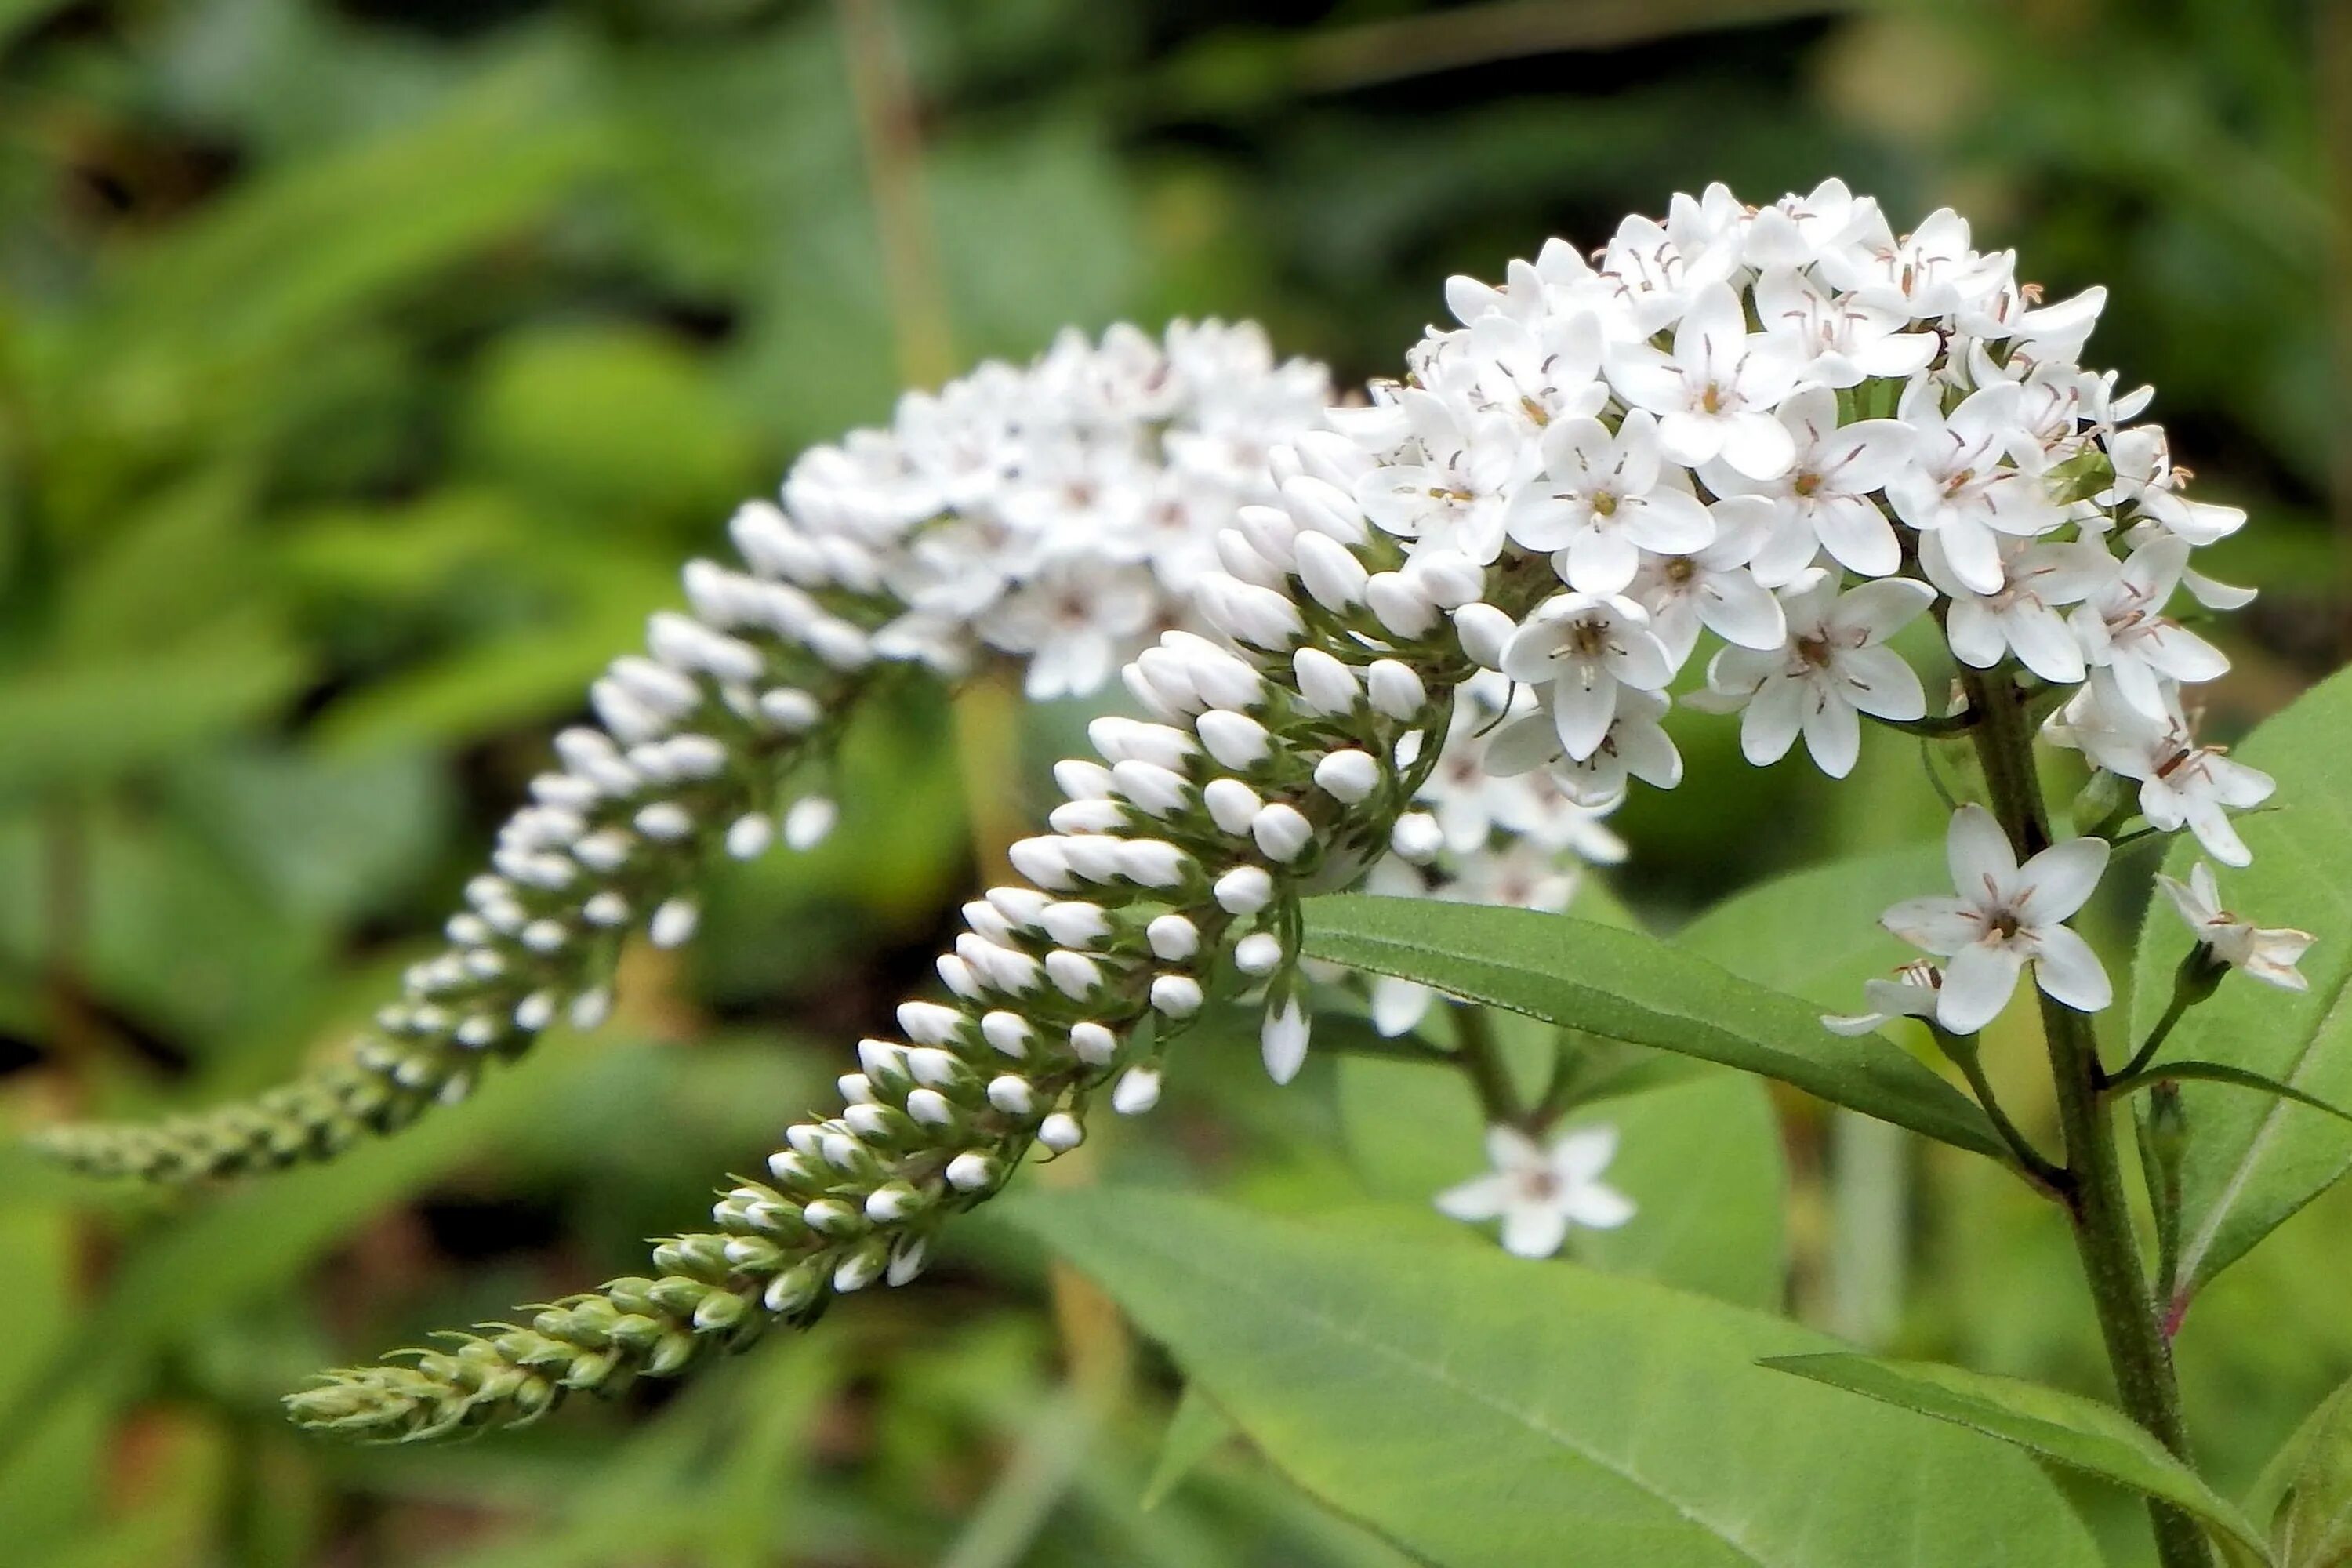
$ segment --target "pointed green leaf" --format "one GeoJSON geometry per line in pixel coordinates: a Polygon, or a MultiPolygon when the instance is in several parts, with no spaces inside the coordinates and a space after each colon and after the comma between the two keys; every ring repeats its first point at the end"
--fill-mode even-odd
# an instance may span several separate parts
{"type": "Polygon", "coordinates": [[[1349,1226],[1264,1215],[1200,1198],[1132,1189],[1019,1197],[1012,1215],[1103,1284],[1277,1467],[1318,1498],[1440,1568],[1567,1563],[1711,1568],[1973,1568],[1998,1562],[2069,1568],[2097,1563],[2095,1547],[2052,1483],[2029,1459],[1982,1439],[1766,1372],[1757,1358],[1832,1348],[1822,1336],[1783,1321],[1569,1264],[1517,1260],[1487,1245],[1402,1238],[1349,1226]]]}
{"type": "Polygon", "coordinates": [[[2272,1551],[2281,1568],[2345,1568],[2352,1563],[2352,1383],[2347,1383],[2320,1403],[2273,1458],[2249,1495],[2248,1506],[2257,1518],[2270,1517],[2272,1551]]]}
{"type": "Polygon", "coordinates": [[[2226,1063],[2189,1060],[2167,1060],[2114,1080],[2108,1087],[2110,1094],[2128,1094],[2162,1081],[2199,1081],[2230,1085],[2302,1104],[2346,1121],[2352,1121],[2352,1112],[2312,1094],[2253,1070],[2226,1063]]]}
{"type": "Polygon", "coordinates": [[[1139,1504],[1147,1511],[1160,1505],[1207,1456],[1234,1434],[1234,1425],[1197,1384],[1187,1383],[1168,1424],[1153,1469],[1139,1504]]]}
{"type": "MultiPolygon", "coordinates": [[[[2261,924],[2298,927],[2323,934],[2301,964],[2310,989],[2293,994],[2231,975],[2212,998],[2189,1011],[2169,1037],[2166,1057],[2231,1066],[2337,1106],[2352,1104],[2352,772],[2342,765],[2352,750],[2352,672],[2336,675],[2257,729],[2233,755],[2278,779],[2274,807],[2239,821],[2254,861],[2243,869],[2219,868],[2222,899],[2236,912],[2261,924]]],[[[2182,1302],[2352,1166],[2352,1127],[2281,1099],[2250,1096],[2230,1083],[2189,1084],[2181,1095],[2189,1141],[2183,1159],[2180,1271],[2182,1302]]],[[[2171,973],[2190,944],[2190,934],[2167,900],[2158,898],[2150,909],[2137,946],[2132,1036],[2144,1039],[2171,996],[2171,973]]],[[[2168,856],[2166,870],[2184,879],[2202,851],[2184,835],[2168,856]]]]}
{"type": "Polygon", "coordinates": [[[2000,1145],[1979,1109],[1933,1072],[1876,1037],[1848,1038],[1823,1028],[1818,1006],[1738,978],[1704,958],[1641,934],[1536,911],[1357,895],[1313,900],[1307,904],[1306,946],[1310,954],[1356,968],[1413,979],[1451,994],[1611,1037],[1690,1056],[1780,1079],[1814,1095],[1958,1146],[2001,1158],[2000,1145]]]}
{"type": "Polygon", "coordinates": [[[1764,1365],[1983,1433],[2186,1511],[2255,1562],[2269,1561],[2261,1535],[2250,1521],[2167,1450],[2156,1438],[2116,1408],[2040,1384],[1934,1363],[1895,1361],[1846,1352],[1767,1359],[1764,1365]]]}

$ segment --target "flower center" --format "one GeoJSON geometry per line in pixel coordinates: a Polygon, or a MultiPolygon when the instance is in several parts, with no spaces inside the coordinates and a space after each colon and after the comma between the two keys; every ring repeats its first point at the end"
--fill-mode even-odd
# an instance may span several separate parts
{"type": "Polygon", "coordinates": [[[2013,910],[2003,909],[1995,913],[1988,922],[1988,929],[1991,934],[2005,942],[2017,936],[2021,928],[2020,918],[2013,910]]]}
{"type": "Polygon", "coordinates": [[[1800,658],[1809,665],[1821,669],[1830,667],[1832,657],[1832,646],[1827,637],[1817,632],[1798,637],[1795,642],[1795,649],[1800,658]]]}
{"type": "Polygon", "coordinates": [[[1791,484],[1792,493],[1801,498],[1811,498],[1819,491],[1823,482],[1822,476],[1812,472],[1801,470],[1794,478],[1791,484]]]}
{"type": "Polygon", "coordinates": [[[1580,621],[1569,627],[1565,647],[1568,653],[1583,659],[1597,659],[1609,649],[1608,631],[1605,626],[1592,621],[1580,621]]]}
{"type": "Polygon", "coordinates": [[[1662,564],[1662,573],[1667,584],[1677,586],[1686,585],[1697,575],[1698,566],[1694,558],[1687,556],[1674,556],[1666,559],[1662,564]]]}
{"type": "Polygon", "coordinates": [[[1718,383],[1708,382],[1703,390],[1699,400],[1702,411],[1710,416],[1723,413],[1725,400],[1718,383]]]}
{"type": "Polygon", "coordinates": [[[1614,492],[1605,489],[1594,491],[1591,500],[1591,506],[1593,512],[1599,518],[1610,518],[1620,509],[1620,499],[1614,492]]]}

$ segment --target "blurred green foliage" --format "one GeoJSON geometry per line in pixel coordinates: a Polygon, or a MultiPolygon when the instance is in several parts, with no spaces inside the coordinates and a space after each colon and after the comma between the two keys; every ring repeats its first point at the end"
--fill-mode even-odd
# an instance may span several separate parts
{"type": "MultiPolygon", "coordinates": [[[[559,724],[740,496],[767,489],[799,447],[886,414],[903,363],[836,13],[804,0],[0,0],[0,1121],[154,1110],[262,1086],[335,1041],[425,942],[559,724]]],[[[614,1028],[552,1046],[465,1109],[335,1167],[184,1205],[82,1191],[11,1163],[0,1192],[0,1541],[11,1565],[581,1564],[1394,1563],[1227,1444],[1140,1507],[1172,1392],[1149,1361],[1114,1402],[1065,1383],[1033,1245],[983,1220],[936,1278],[702,1382],[463,1452],[346,1453],[281,1431],[273,1399],[313,1367],[638,1266],[643,1237],[689,1221],[719,1172],[751,1163],[907,984],[973,874],[940,697],[914,689],[871,715],[840,763],[846,820],[820,855],[730,873],[694,957],[634,966],[614,1028]]],[[[2266,0],[1998,0],[1868,6],[1770,0],[1486,0],[1470,5],[902,0],[941,296],[959,358],[1033,353],[1064,322],[1248,314],[1350,378],[1389,372],[1456,269],[1491,276],[1554,232],[1595,244],[1621,215],[1720,178],[1754,200],[1839,173],[1906,218],[1949,200],[2058,296],[2102,281],[2114,291],[2094,356],[2147,382],[2205,491],[2257,515],[2216,567],[2265,588],[2216,705],[2238,731],[2332,662],[2344,458],[2347,136],[2316,83],[2352,73],[2352,32],[2329,7],[2266,0]]],[[[2063,1236],[1991,1168],[1843,1139],[1815,1109],[1786,1103],[1792,1301],[1816,1321],[1885,1323],[1895,1348],[2098,1391],[2099,1363],[2063,1236]]],[[[1135,1180],[1226,1187],[1286,1208],[1411,1197],[1443,1155],[1379,1135],[1409,1068],[1329,1068],[1276,1096],[1238,1044],[1189,1058],[1164,1114],[1091,1158],[1135,1180]]],[[[1659,922],[1832,847],[1895,847],[1931,835],[1938,808],[1912,747],[1879,736],[1857,789],[1737,764],[1730,728],[1705,718],[1683,730],[1692,784],[1628,811],[1631,900],[1659,922]]],[[[2194,1418],[2233,1484],[2352,1366],[2341,1194],[2304,1214],[2201,1303],[2182,1343],[2194,1418]]],[[[1712,1282],[1736,1298],[1769,1289],[1770,1230],[1712,1282]]],[[[1031,715],[1027,765],[1050,762],[1074,714],[1031,715]]],[[[1869,911],[1833,880],[1822,913],[1858,933],[1869,911]]],[[[2086,1493],[2095,1524],[2126,1539],[2128,1512],[2086,1493]]],[[[1810,959],[1707,949],[1737,968],[1810,959]]]]}

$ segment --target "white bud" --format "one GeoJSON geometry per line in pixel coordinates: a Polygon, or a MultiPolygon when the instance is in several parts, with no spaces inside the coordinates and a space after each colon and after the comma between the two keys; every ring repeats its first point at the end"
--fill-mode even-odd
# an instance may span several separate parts
{"type": "Polygon", "coordinates": [[[1110,920],[1101,906],[1086,901],[1069,900],[1048,905],[1041,913],[1042,925],[1051,940],[1066,947],[1079,948],[1092,946],[1109,933],[1110,920]]]}
{"type": "MultiPolygon", "coordinates": [[[[885,1140],[890,1131],[890,1113],[878,1104],[867,1100],[850,1104],[845,1110],[842,1120],[859,1139],[885,1140]]],[[[845,1141],[840,1144],[825,1144],[827,1160],[845,1170],[858,1161],[855,1147],[845,1141]]]]}
{"type": "Polygon", "coordinates": [[[764,853],[772,842],[775,835],[773,823],[763,814],[752,813],[740,816],[729,826],[725,842],[726,852],[733,858],[747,861],[756,858],[764,853]]]}
{"type": "Polygon", "coordinates": [[[1436,855],[1444,846],[1444,834],[1435,818],[1427,813],[1414,812],[1401,816],[1392,830],[1391,847],[1393,852],[1412,864],[1425,864],[1436,855]]]}
{"type": "Polygon", "coordinates": [[[568,940],[568,931],[561,922],[551,919],[540,919],[530,921],[520,933],[520,939],[526,947],[542,953],[553,952],[563,947],[568,940]]]}
{"type": "Polygon", "coordinates": [[[795,802],[784,815],[782,836],[789,848],[803,852],[812,849],[830,834],[838,820],[838,807],[832,799],[822,796],[809,796],[795,802]]]}
{"type": "Polygon", "coordinates": [[[1500,669],[1505,647],[1517,631],[1517,624],[1501,608],[1484,603],[1467,603],[1454,610],[1452,617],[1464,655],[1487,669],[1500,669]]]}
{"type": "Polygon", "coordinates": [[[1009,1116],[1026,1117],[1034,1110],[1035,1095],[1029,1082],[1021,1076],[1007,1074],[992,1079],[986,1087],[986,1095],[991,1106],[1009,1116]]]}
{"type": "Polygon", "coordinates": [[[1408,665],[1391,658],[1373,662],[1367,669],[1367,687],[1373,707],[1387,716],[1402,721],[1416,717],[1428,701],[1422,678],[1408,665]]]}
{"type": "Polygon", "coordinates": [[[1304,623],[1297,606],[1286,595],[1276,589],[1233,577],[1213,575],[1203,578],[1196,588],[1196,605],[1209,623],[1238,641],[1276,650],[1289,647],[1304,635],[1304,623]]]}
{"type": "Polygon", "coordinates": [[[877,1189],[866,1196],[864,1207],[866,1217],[878,1224],[894,1224],[919,1211],[921,1206],[919,1197],[905,1186],[887,1185],[877,1189]]]}
{"type": "Polygon", "coordinates": [[[1099,754],[1111,764],[1132,759],[1181,772],[1187,759],[1198,750],[1189,735],[1171,725],[1145,722],[1117,716],[1105,716],[1088,724],[1088,738],[1099,754]]]}
{"type": "Polygon", "coordinates": [[[1115,832],[1126,825],[1129,819],[1128,810],[1120,802],[1108,800],[1064,801],[1048,814],[1047,823],[1055,832],[1066,835],[1115,832]]]}
{"type": "Polygon", "coordinates": [[[1244,713],[1221,709],[1205,711],[1195,721],[1195,729],[1203,745],[1221,765],[1238,770],[1247,770],[1265,759],[1269,750],[1269,738],[1263,724],[1244,713]]]}
{"type": "Polygon", "coordinates": [[[1299,647],[1292,658],[1302,702],[1312,712],[1328,716],[1350,712],[1361,693],[1356,677],[1348,666],[1327,651],[1310,645],[1299,647]]]}
{"type": "Polygon", "coordinates": [[[1176,845],[1161,840],[1136,839],[1116,841],[1115,862],[1118,872],[1137,884],[1151,888],[1171,888],[1182,882],[1192,863],[1190,856],[1176,845]]]}
{"type": "Polygon", "coordinates": [[[670,776],[682,779],[705,780],[717,777],[726,770],[730,760],[726,748],[718,740],[707,735],[690,733],[674,736],[660,743],[665,767],[670,776]]]}
{"type": "Polygon", "coordinates": [[[1270,973],[1281,965],[1285,952],[1280,940],[1270,932],[1257,932],[1243,937],[1234,946],[1234,965],[1244,973],[1255,976],[1270,973]]]}
{"type": "Polygon", "coordinates": [[[867,1037],[860,1041],[856,1048],[861,1066],[869,1077],[887,1082],[906,1079],[910,1076],[905,1059],[905,1047],[898,1043],[867,1037]]]}
{"type": "Polygon", "coordinates": [[[933,1045],[924,1045],[909,1049],[906,1055],[909,1072],[918,1082],[934,1088],[950,1087],[971,1077],[961,1059],[950,1051],[933,1045]]]}
{"type": "Polygon", "coordinates": [[[1263,804],[1257,793],[1241,781],[1232,777],[1221,777],[1209,783],[1202,792],[1202,801],[1213,821],[1225,833],[1238,835],[1247,832],[1263,804]]]}
{"type": "Polygon", "coordinates": [[[956,1009],[929,1001],[908,1001],[898,1005],[896,1016],[900,1027],[910,1039],[921,1045],[934,1047],[947,1044],[959,1037],[964,1016],[956,1009]]]}
{"type": "Polygon", "coordinates": [[[1191,957],[1199,950],[1199,931],[1192,921],[1181,915],[1171,913],[1153,918],[1146,929],[1147,941],[1153,953],[1163,961],[1179,962],[1191,957]]]}
{"type": "Polygon", "coordinates": [[[1271,902],[1274,889],[1271,876],[1264,868],[1254,866],[1236,867],[1218,878],[1213,887],[1213,894],[1221,908],[1234,915],[1245,916],[1256,913],[1271,902]]]}
{"type": "Polygon", "coordinates": [[[1260,505],[1246,505],[1237,509],[1234,528],[1262,559],[1271,563],[1290,561],[1298,526],[1285,509],[1260,505]]]}
{"type": "Polygon", "coordinates": [[[1066,759],[1055,763],[1053,772],[1056,784],[1066,797],[1073,800],[1107,798],[1113,793],[1112,773],[1100,763],[1082,759],[1066,759]]]}
{"type": "Polygon", "coordinates": [[[1084,1000],[1101,987],[1103,976],[1099,965],[1086,954],[1057,947],[1046,955],[1044,967],[1048,977],[1058,990],[1074,1000],[1084,1000]]]}
{"type": "Polygon", "coordinates": [[[1342,544],[1322,531],[1303,531],[1295,542],[1298,576],[1309,594],[1327,609],[1343,612],[1362,600],[1370,575],[1363,564],[1342,544]]]}
{"type": "Polygon", "coordinates": [[[837,1266],[833,1276],[833,1287],[836,1292],[845,1294],[863,1289],[874,1282],[887,1263],[887,1255],[868,1246],[853,1252],[837,1266]]]}
{"type": "Polygon", "coordinates": [[[1296,995],[1286,998],[1281,1006],[1267,1013],[1262,1026],[1262,1055],[1268,1075],[1278,1084],[1286,1084],[1296,1077],[1304,1061],[1309,1045],[1311,1024],[1296,995]]]}
{"type": "Polygon", "coordinates": [[[552,1024],[559,1004],[557,993],[541,989],[527,995],[515,1006],[514,1022],[519,1028],[534,1034],[543,1031],[552,1024]]]}
{"type": "Polygon", "coordinates": [[[583,993],[574,998],[569,1009],[570,1022],[574,1028],[585,1031],[599,1027],[610,1015],[612,995],[608,988],[597,987],[583,993]]]}
{"type": "Polygon", "coordinates": [[[679,897],[667,900],[656,910],[648,927],[649,939],[658,947],[674,948],[682,945],[691,939],[698,922],[698,906],[692,899],[679,897]]]}
{"type": "Polygon", "coordinates": [[[1029,1023],[1019,1015],[1008,1010],[997,1009],[986,1013],[980,1021],[982,1038],[993,1048],[1010,1058],[1020,1058],[1027,1055],[1028,1044],[1034,1032],[1029,1023]]]}
{"type": "Polygon", "coordinates": [[[1093,1066],[1106,1065],[1116,1057],[1118,1042],[1116,1034],[1099,1022],[1083,1021],[1071,1026],[1068,1037],[1070,1047],[1080,1060],[1093,1066]]]}
{"type": "Polygon", "coordinates": [[[836,1079],[836,1089],[847,1107],[877,1104],[876,1093],[870,1079],[864,1073],[841,1074],[836,1079]]]}
{"type": "MultiPolygon", "coordinates": [[[[1234,529],[1223,529],[1214,536],[1213,544],[1219,563],[1233,584],[1257,587],[1278,593],[1286,580],[1291,552],[1286,544],[1278,556],[1262,551],[1245,533],[1234,529]]],[[[1196,598],[1205,601],[1209,595],[1205,584],[1196,598]]],[[[1212,624],[1219,624],[1212,615],[1212,624]]]]}
{"type": "Polygon", "coordinates": [[[918,1122],[932,1125],[950,1125],[957,1118],[951,1104],[935,1089],[926,1087],[910,1089],[905,1102],[906,1113],[918,1122]]]}
{"type": "Polygon", "coordinates": [[[1197,1013],[1205,1002],[1202,988],[1197,981],[1187,975],[1164,973],[1154,977],[1150,989],[1150,1003],[1155,1010],[1171,1018],[1188,1017],[1197,1013]]]}
{"type": "Polygon", "coordinates": [[[608,928],[615,928],[626,924],[630,918],[630,907],[625,898],[616,891],[606,889],[591,896],[582,906],[583,918],[593,924],[608,928]]]}
{"type": "Polygon", "coordinates": [[[814,698],[806,691],[792,688],[775,688],[761,693],[757,704],[761,716],[778,730],[793,734],[804,732],[814,725],[822,715],[822,710],[814,698]]]}
{"type": "Polygon", "coordinates": [[[460,1045],[477,1048],[488,1046],[497,1039],[502,1031],[501,1021],[488,1014],[475,1014],[463,1020],[454,1031],[455,1037],[460,1045]]]}
{"type": "Polygon", "coordinates": [[[633,835],[617,828],[606,828],[585,836],[572,846],[572,852],[574,858],[593,871],[608,874],[620,868],[627,860],[635,841],[633,835]]]}
{"type": "Polygon", "coordinates": [[[637,831],[649,838],[667,842],[684,839],[692,834],[694,827],[693,818],[683,807],[672,802],[662,801],[648,805],[637,812],[633,819],[637,831]]]}
{"type": "Polygon", "coordinates": [[[986,994],[986,989],[970,963],[958,954],[940,954],[935,961],[935,969],[943,983],[952,994],[967,1000],[979,1000],[986,994]]]}
{"type": "Polygon", "coordinates": [[[1409,638],[1420,637],[1436,623],[1437,612],[1428,596],[1415,584],[1397,572],[1384,572],[1371,576],[1365,589],[1365,601],[1382,627],[1393,636],[1409,638]]]}
{"type": "Polygon", "coordinates": [[[1063,839],[1056,837],[1041,836],[1018,840],[1009,847],[1007,853],[1010,863],[1019,874],[1040,889],[1064,890],[1075,886],[1063,839]]]}
{"type": "Polygon", "coordinates": [[[1313,774],[1317,786],[1344,804],[1357,804],[1375,793],[1381,782],[1382,771],[1377,760],[1367,752],[1350,749],[1332,752],[1318,761],[1313,774]]]}
{"type": "Polygon", "coordinates": [[[997,1184],[1000,1173],[997,1163],[989,1155],[969,1151],[953,1157],[943,1173],[950,1184],[963,1192],[987,1191],[997,1184]]]}
{"type": "Polygon", "coordinates": [[[1193,689],[1207,705],[1237,710],[1252,708],[1264,700],[1264,679],[1248,661],[1195,634],[1178,630],[1163,635],[1162,645],[1181,657],[1193,689]]]}
{"type": "Polygon", "coordinates": [[[1114,1086],[1112,1097],[1113,1109],[1121,1115],[1136,1115],[1148,1111],[1159,1101],[1161,1087],[1161,1073],[1155,1068],[1137,1067],[1123,1073],[1114,1086]]]}
{"type": "Polygon", "coordinates": [[[1313,839],[1313,824],[1295,807],[1282,801],[1265,805],[1251,823],[1251,833],[1260,850],[1276,862],[1286,863],[1296,858],[1313,839]]]}
{"type": "Polygon", "coordinates": [[[1182,808],[1190,794],[1190,785],[1180,773],[1155,763],[1131,759],[1119,762],[1110,770],[1118,792],[1141,810],[1154,816],[1164,816],[1182,808]]]}
{"type": "Polygon", "coordinates": [[[1078,1146],[1084,1140],[1084,1129],[1076,1118],[1066,1112],[1055,1112],[1045,1118],[1040,1125],[1037,1135],[1038,1142],[1054,1152],[1065,1152],[1078,1146]]]}
{"type": "Polygon", "coordinates": [[[1052,900],[1049,895],[1035,889],[1011,885],[991,888],[985,896],[991,905],[1017,929],[1039,929],[1043,910],[1052,900]]]}
{"type": "Polygon", "coordinates": [[[1402,574],[1438,608],[1449,611],[1478,599],[1485,590],[1486,571],[1459,550],[1426,547],[1410,555],[1402,569],[1402,574]]]}

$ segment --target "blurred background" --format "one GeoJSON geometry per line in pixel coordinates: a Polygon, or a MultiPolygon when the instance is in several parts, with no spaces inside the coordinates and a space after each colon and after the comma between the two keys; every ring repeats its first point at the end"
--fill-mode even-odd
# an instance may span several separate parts
{"type": "MultiPolygon", "coordinates": [[[[1950,202],[2056,298],[2099,281],[2113,293],[2089,359],[2147,383],[2201,493],[2254,512],[2213,569],[2265,593],[2227,632],[2239,668],[2214,695],[2216,732],[2239,732],[2340,659],[2352,405],[2352,16],[2326,0],[2000,0],[1881,6],[1787,0],[1499,0],[1452,5],[1060,0],[0,0],[0,1126],[168,1109],[260,1089],[333,1045],[425,944],[593,672],[672,597],[676,570],[806,444],[887,416],[895,389],[1124,317],[1248,316],[1350,381],[1391,372],[1456,270],[1491,277],[1556,233],[1595,246],[1622,215],[1719,179],[1757,202],[1835,174],[1884,199],[1898,228],[1950,202]]],[[[1174,1396],[1167,1371],[1003,1229],[978,1221],[932,1279],[698,1378],[464,1448],[354,1452],[286,1430],[274,1400],[313,1369],[643,1267],[643,1239],[696,1221],[719,1173],[750,1167],[910,985],[978,872],[944,697],[914,692],[860,724],[839,767],[845,821],[819,853],[730,870],[689,956],[633,962],[613,1027],[552,1041],[475,1102],[335,1168],[189,1200],[79,1189],[11,1155],[0,1180],[0,1558],[12,1565],[517,1568],[1402,1563],[1227,1443],[1143,1499],[1174,1396]]],[[[2012,1184],[1786,1104],[1749,1130],[1762,1282],[1699,1281],[1906,1350],[2098,1389],[2100,1365],[2065,1238],[2012,1184]]],[[[1692,783],[1629,809],[1622,898],[1659,930],[1792,865],[1933,837],[1941,816],[1908,742],[1874,749],[1860,788],[1737,764],[1732,726],[1697,715],[1682,731],[1692,783]]],[[[1429,1191],[1367,1155],[1387,1087],[1322,1062],[1277,1096],[1238,1045],[1203,1047],[1149,1126],[1122,1128],[1066,1175],[1204,1183],[1295,1207],[1429,1191]]],[[[2352,1363],[2350,1205],[2323,1200],[2211,1293],[2183,1340],[2194,1418],[2223,1479],[2238,1482],[2352,1363]]],[[[1870,900],[1834,879],[1777,896],[1780,925],[1876,968],[1870,900]]],[[[1083,711],[1029,713],[998,801],[1026,813],[1083,711]]],[[[1466,1142],[1433,1157],[1433,1181],[1477,1165],[1466,1142]]],[[[2127,1543],[2129,1510],[2084,1499],[2127,1543]]]]}

